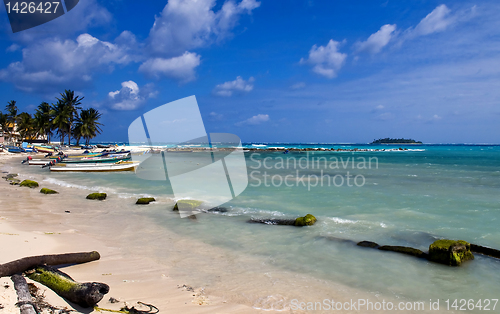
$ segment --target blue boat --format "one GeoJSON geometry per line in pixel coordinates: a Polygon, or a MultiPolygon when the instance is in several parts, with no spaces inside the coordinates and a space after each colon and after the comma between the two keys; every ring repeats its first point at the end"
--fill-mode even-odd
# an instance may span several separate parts
{"type": "Polygon", "coordinates": [[[24,151],[21,147],[12,146],[8,146],[6,147],[8,151],[8,152],[13,153],[20,153],[24,151]]]}

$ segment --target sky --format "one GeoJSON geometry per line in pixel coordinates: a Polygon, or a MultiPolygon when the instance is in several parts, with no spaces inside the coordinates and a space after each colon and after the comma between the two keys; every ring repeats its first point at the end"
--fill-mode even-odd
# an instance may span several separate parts
{"type": "Polygon", "coordinates": [[[14,34],[10,27],[5,7],[0,6],[0,111],[11,100],[16,100],[20,110],[32,113],[41,102],[54,103],[61,92],[68,88],[84,98],[83,108],[96,107],[102,114],[103,132],[95,141],[128,141],[128,127],[140,115],[164,104],[195,94],[207,132],[234,133],[245,142],[365,143],[384,137],[411,138],[428,143],[500,143],[500,1],[368,0],[335,1],[301,0],[276,1],[266,0],[154,0],[142,1],[120,0],[81,0],[75,8],[51,22],[14,34]]]}

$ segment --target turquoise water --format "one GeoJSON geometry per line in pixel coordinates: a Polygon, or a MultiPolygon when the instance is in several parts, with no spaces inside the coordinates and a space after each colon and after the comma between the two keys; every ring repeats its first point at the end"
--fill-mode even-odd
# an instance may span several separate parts
{"type": "MultiPolygon", "coordinates": [[[[436,238],[462,239],[477,244],[500,249],[500,230],[498,226],[500,214],[500,146],[480,146],[422,145],[406,146],[408,151],[368,152],[292,152],[288,154],[277,152],[245,153],[250,178],[248,188],[235,199],[223,205],[227,212],[198,215],[198,224],[193,224],[187,219],[173,219],[165,216],[163,206],[156,206],[143,213],[154,219],[157,224],[184,236],[200,239],[209,244],[256,257],[275,267],[339,283],[371,293],[409,300],[450,299],[491,299],[500,297],[500,260],[477,255],[475,260],[457,268],[443,266],[412,257],[360,247],[338,239],[357,241],[368,240],[381,244],[411,246],[425,251],[436,238]],[[250,218],[293,218],[310,213],[316,216],[319,221],[312,227],[300,228],[247,223],[250,218]],[[327,175],[338,180],[327,185],[327,175]],[[351,176],[350,187],[347,181],[348,171],[351,176]],[[323,176],[323,183],[313,184],[323,176]]],[[[173,197],[168,182],[140,180],[132,173],[44,173],[45,178],[52,183],[86,189],[104,190],[122,197],[150,195],[160,198],[173,197]]],[[[348,145],[311,145],[270,144],[271,147],[378,148],[393,148],[386,146],[348,145]]],[[[42,169],[24,167],[19,171],[40,174],[42,169]]],[[[265,147],[247,144],[246,147],[265,147]]],[[[158,259],[163,256],[158,248],[158,259]]]]}

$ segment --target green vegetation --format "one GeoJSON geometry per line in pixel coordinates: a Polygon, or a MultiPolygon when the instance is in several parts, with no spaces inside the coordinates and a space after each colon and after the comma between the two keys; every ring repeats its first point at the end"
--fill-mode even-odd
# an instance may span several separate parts
{"type": "Polygon", "coordinates": [[[18,132],[22,140],[31,140],[40,137],[46,138],[49,143],[54,132],[59,136],[61,144],[64,144],[64,139],[67,138],[69,144],[72,138],[76,140],[78,146],[81,138],[85,139],[87,146],[90,140],[100,134],[102,124],[98,122],[102,115],[95,108],[82,109],[81,104],[83,97],[76,96],[73,90],[65,90],[55,104],[50,105],[46,102],[42,102],[38,107],[34,115],[24,112],[18,113],[16,101],[9,101],[5,109],[7,113],[0,112],[0,127],[6,135],[7,138],[11,139],[15,132],[18,132]]]}
{"type": "Polygon", "coordinates": [[[154,199],[156,198],[139,198],[136,203],[136,204],[141,205],[147,205],[151,202],[157,201],[154,199]]]}
{"type": "Polygon", "coordinates": [[[451,266],[459,266],[465,261],[474,259],[474,257],[470,250],[470,245],[468,242],[461,240],[446,240],[438,240],[433,243],[429,247],[429,260],[439,263],[451,266]]]}
{"type": "Polygon", "coordinates": [[[178,211],[179,209],[178,205],[180,205],[181,206],[183,210],[193,210],[197,208],[203,203],[202,201],[192,200],[178,200],[173,209],[173,211],[178,211]]]}
{"type": "Polygon", "coordinates": [[[313,215],[309,214],[305,215],[307,216],[297,218],[294,223],[295,226],[308,226],[313,225],[315,224],[317,220],[313,215]]]}
{"type": "Polygon", "coordinates": [[[24,187],[35,188],[39,186],[39,184],[35,181],[29,180],[25,180],[20,183],[20,186],[24,187]]]}
{"type": "Polygon", "coordinates": [[[87,195],[86,199],[95,200],[105,200],[107,198],[107,194],[105,193],[92,193],[88,195],[87,195]]]}
{"type": "Polygon", "coordinates": [[[375,140],[370,144],[422,144],[422,142],[420,141],[416,141],[412,139],[406,139],[402,138],[398,139],[392,138],[385,138],[381,139],[375,140]]]}
{"type": "Polygon", "coordinates": [[[58,194],[58,192],[57,191],[46,188],[42,188],[40,191],[40,193],[45,194],[58,194]]]}

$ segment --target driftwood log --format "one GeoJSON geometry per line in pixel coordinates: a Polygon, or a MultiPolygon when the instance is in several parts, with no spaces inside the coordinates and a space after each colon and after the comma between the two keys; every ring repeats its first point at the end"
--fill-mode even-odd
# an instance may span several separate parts
{"type": "Polygon", "coordinates": [[[29,291],[28,285],[24,277],[20,274],[16,274],[10,277],[13,282],[15,290],[17,291],[18,301],[17,305],[20,309],[20,314],[38,314],[32,302],[32,297],[29,291]]]}
{"type": "Polygon", "coordinates": [[[33,268],[40,265],[53,265],[76,264],[89,262],[101,259],[100,258],[100,254],[95,251],[90,252],[61,254],[49,255],[35,256],[22,258],[5,264],[0,264],[0,277],[9,276],[20,273],[33,268]]]}
{"type": "Polygon", "coordinates": [[[88,283],[81,283],[74,281],[70,276],[50,266],[41,265],[43,266],[38,266],[34,269],[26,272],[27,277],[46,286],[65,299],[86,308],[91,307],[95,305],[102,300],[103,296],[109,292],[109,286],[103,283],[94,282],[88,283]]]}

